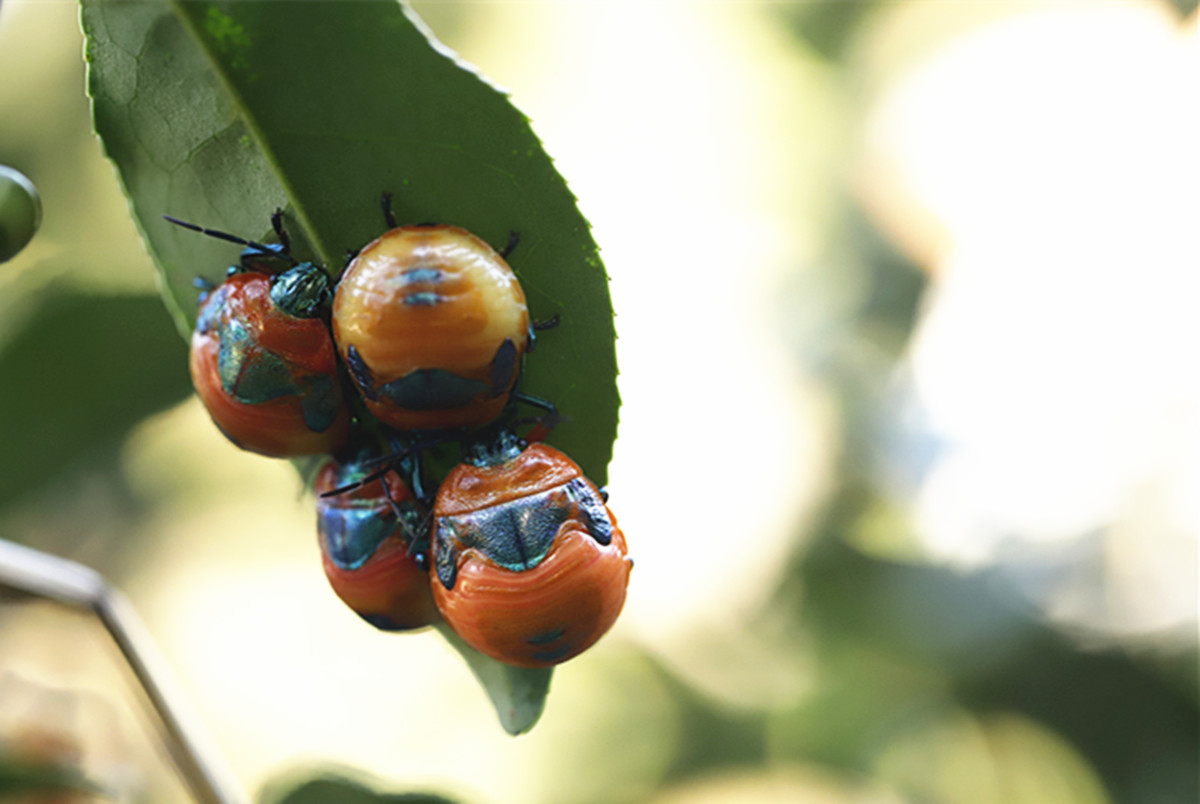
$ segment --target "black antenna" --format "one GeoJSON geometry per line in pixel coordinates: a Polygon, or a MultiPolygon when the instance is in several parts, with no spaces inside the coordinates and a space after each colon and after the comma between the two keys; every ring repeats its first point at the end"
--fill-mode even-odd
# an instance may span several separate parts
{"type": "Polygon", "coordinates": [[[297,265],[298,261],[288,253],[285,245],[283,251],[279,251],[265,245],[239,237],[235,235],[221,231],[205,228],[164,214],[162,217],[169,222],[187,229],[229,242],[255,249],[260,253],[267,256],[277,256],[288,260],[290,264],[297,265]]]}
{"type": "MultiPolygon", "coordinates": [[[[394,471],[394,464],[390,461],[398,461],[397,455],[393,454],[384,457],[388,462],[383,468],[369,474],[360,480],[319,494],[323,498],[334,497],[358,489],[378,480],[382,480],[390,472],[394,471]]],[[[363,464],[378,463],[377,459],[363,464]]],[[[400,453],[401,458],[408,451],[400,453]]]]}

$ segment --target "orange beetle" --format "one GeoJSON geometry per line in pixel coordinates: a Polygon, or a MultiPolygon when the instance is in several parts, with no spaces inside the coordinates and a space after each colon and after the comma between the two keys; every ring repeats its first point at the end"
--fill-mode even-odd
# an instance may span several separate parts
{"type": "Polygon", "coordinates": [[[302,263],[276,277],[257,272],[233,274],[203,301],[191,343],[190,368],[193,383],[215,424],[233,443],[247,450],[274,457],[330,453],[347,441],[349,425],[338,376],[336,356],[328,328],[318,316],[322,298],[327,298],[327,274],[312,263],[302,263]]]}
{"type": "Polygon", "coordinates": [[[613,625],[623,607],[632,561],[628,558],[624,536],[598,490],[567,455],[545,444],[526,445],[507,431],[495,442],[452,470],[441,485],[436,498],[431,543],[434,597],[445,620],[466,643],[496,660],[524,667],[548,667],[564,662],[590,647],[613,625]]]}
{"type": "Polygon", "coordinates": [[[325,574],[338,597],[367,622],[383,630],[405,630],[423,627],[440,619],[430,585],[427,556],[428,538],[426,511],[395,470],[376,480],[336,495],[328,493],[363,480],[369,472],[360,464],[330,461],[321,468],[314,485],[317,494],[318,532],[325,574]]]}
{"type": "MultiPolygon", "coordinates": [[[[531,336],[530,322],[523,290],[503,256],[470,232],[455,226],[431,224],[395,227],[363,248],[350,263],[337,284],[331,321],[338,350],[368,408],[378,419],[398,429],[444,429],[481,426],[500,415],[514,389],[531,336]]],[[[385,194],[385,213],[392,219],[385,194]]]]}

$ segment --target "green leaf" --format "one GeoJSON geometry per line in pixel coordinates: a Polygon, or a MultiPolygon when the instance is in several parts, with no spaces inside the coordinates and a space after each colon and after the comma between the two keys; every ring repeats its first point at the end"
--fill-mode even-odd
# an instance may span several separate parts
{"type": "Polygon", "coordinates": [[[541,716],[552,677],[552,670],[539,668],[521,668],[494,661],[468,646],[446,624],[437,624],[436,629],[458,651],[489,695],[503,727],[509,734],[515,736],[529,731],[541,716]]]}
{"type": "MultiPolygon", "coordinates": [[[[216,280],[237,257],[237,247],[172,226],[160,218],[163,213],[256,240],[267,237],[270,212],[283,205],[297,255],[316,259],[337,274],[348,250],[359,249],[386,229],[379,208],[380,192],[390,189],[400,221],[454,223],[501,247],[513,230],[522,238],[510,261],[524,288],[535,321],[560,315],[561,326],[541,334],[537,351],[527,359],[522,390],[553,401],[568,418],[549,439],[574,458],[598,485],[605,484],[618,412],[613,323],[605,273],[587,223],[525,119],[499,91],[429,38],[411,12],[393,1],[275,3],[82,0],[89,85],[96,130],[117,167],[138,225],[161,272],[163,293],[181,334],[189,334],[195,315],[195,275],[216,280]]],[[[512,674],[480,657],[470,663],[495,700],[537,701],[505,722],[511,732],[527,729],[541,709],[550,674],[512,674]]]]}
{"type": "Polygon", "coordinates": [[[0,441],[6,454],[23,457],[0,464],[0,508],[57,476],[66,465],[106,446],[118,443],[144,418],[186,399],[190,391],[186,349],[172,334],[170,323],[154,296],[98,296],[53,285],[27,302],[35,310],[8,342],[0,346],[0,441]]]}

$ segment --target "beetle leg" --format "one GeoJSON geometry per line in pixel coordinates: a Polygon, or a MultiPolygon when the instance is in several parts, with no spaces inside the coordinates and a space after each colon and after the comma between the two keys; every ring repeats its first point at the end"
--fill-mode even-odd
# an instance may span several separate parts
{"type": "Polygon", "coordinates": [[[558,412],[557,406],[547,400],[521,392],[516,392],[513,396],[514,401],[521,402],[540,408],[545,411],[545,415],[532,420],[537,424],[524,438],[529,442],[542,442],[558,424],[568,419],[558,412]]]}
{"type": "Polygon", "coordinates": [[[551,419],[556,423],[563,420],[560,416],[556,405],[548,400],[519,391],[513,394],[513,399],[518,402],[522,402],[534,407],[540,408],[548,414],[544,419],[551,419]]]}
{"type": "Polygon", "coordinates": [[[528,332],[528,343],[526,348],[526,352],[531,352],[535,349],[537,341],[536,332],[551,329],[557,327],[560,322],[560,316],[556,312],[551,318],[540,322],[531,320],[528,332]]]}
{"type": "Polygon", "coordinates": [[[290,254],[290,238],[283,226],[283,208],[277,208],[271,217],[272,227],[278,238],[285,254],[290,254]]]}
{"type": "Polygon", "coordinates": [[[399,228],[392,207],[392,193],[389,191],[384,191],[381,195],[380,202],[385,221],[390,229],[399,228]]]}
{"type": "Polygon", "coordinates": [[[510,230],[509,238],[505,247],[498,252],[502,258],[507,259],[508,257],[516,247],[520,241],[519,234],[514,230],[510,230]]]}
{"type": "Polygon", "coordinates": [[[540,322],[531,322],[531,328],[539,331],[551,329],[557,327],[560,322],[560,315],[556,312],[551,318],[540,322]]]}

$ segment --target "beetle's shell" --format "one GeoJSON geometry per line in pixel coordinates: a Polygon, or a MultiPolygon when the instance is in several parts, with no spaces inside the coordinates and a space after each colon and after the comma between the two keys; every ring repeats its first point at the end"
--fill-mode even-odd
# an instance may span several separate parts
{"type": "Polygon", "coordinates": [[[332,452],[347,440],[349,424],[337,372],[336,354],[326,325],[318,318],[295,318],[282,312],[270,298],[271,277],[258,273],[244,273],[231,276],[203,302],[191,343],[190,368],[194,386],[219,429],[237,446],[263,455],[282,457],[332,452]]]}
{"type": "Polygon", "coordinates": [[[595,643],[615,622],[623,606],[630,569],[624,537],[596,489],[571,459],[548,445],[533,444],[514,459],[490,468],[461,464],[449,473],[436,496],[431,552],[434,560],[433,594],[443,617],[463,640],[481,652],[502,662],[525,667],[548,667],[570,659],[595,643]]]}
{"type": "Polygon", "coordinates": [[[402,226],[386,233],[362,249],[340,277],[333,305],[333,330],[338,349],[369,409],[382,421],[399,429],[432,429],[480,426],[500,414],[516,381],[529,336],[529,319],[523,290],[507,262],[484,241],[459,227],[446,225],[402,226]]]}
{"type": "Polygon", "coordinates": [[[320,471],[315,482],[317,497],[318,533],[325,574],[336,595],[366,621],[383,630],[405,630],[423,627],[440,618],[432,596],[428,570],[417,558],[427,550],[428,534],[419,531],[426,523],[425,510],[413,497],[404,483],[394,472],[359,488],[329,497],[319,495],[358,481],[367,474],[352,465],[340,465],[331,460],[320,471]],[[386,494],[400,511],[403,519],[398,519],[386,494]]]}

